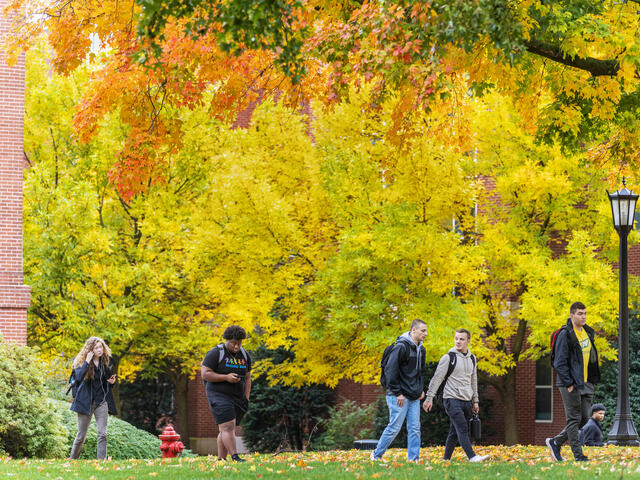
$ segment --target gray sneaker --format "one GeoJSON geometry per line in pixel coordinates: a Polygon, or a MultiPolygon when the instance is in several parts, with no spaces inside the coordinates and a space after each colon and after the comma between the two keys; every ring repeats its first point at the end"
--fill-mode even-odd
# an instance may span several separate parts
{"type": "Polygon", "coordinates": [[[557,461],[563,461],[560,448],[555,442],[556,441],[552,438],[547,438],[546,437],[545,442],[550,451],[553,458],[557,461]]]}

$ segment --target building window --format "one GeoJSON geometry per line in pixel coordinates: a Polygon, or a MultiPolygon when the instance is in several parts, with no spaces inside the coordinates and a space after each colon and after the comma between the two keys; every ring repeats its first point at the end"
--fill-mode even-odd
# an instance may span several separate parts
{"type": "Polygon", "coordinates": [[[552,421],[552,410],[553,402],[552,391],[553,393],[552,380],[553,376],[549,356],[544,356],[536,362],[536,402],[535,406],[536,412],[536,421],[548,422],[552,421]]]}

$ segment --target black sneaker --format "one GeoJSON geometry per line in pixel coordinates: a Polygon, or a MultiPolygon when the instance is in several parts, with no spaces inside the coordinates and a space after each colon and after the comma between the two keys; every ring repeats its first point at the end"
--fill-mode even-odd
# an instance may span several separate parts
{"type": "Polygon", "coordinates": [[[246,459],[242,459],[238,454],[233,454],[232,456],[231,454],[231,459],[236,462],[246,462],[246,459]]]}
{"type": "Polygon", "coordinates": [[[587,457],[583,455],[580,456],[575,458],[575,461],[580,462],[587,462],[591,460],[587,457]]]}
{"type": "Polygon", "coordinates": [[[553,458],[557,461],[563,461],[563,459],[561,455],[560,447],[557,446],[554,439],[552,438],[547,438],[546,437],[545,442],[550,451],[553,458]]]}

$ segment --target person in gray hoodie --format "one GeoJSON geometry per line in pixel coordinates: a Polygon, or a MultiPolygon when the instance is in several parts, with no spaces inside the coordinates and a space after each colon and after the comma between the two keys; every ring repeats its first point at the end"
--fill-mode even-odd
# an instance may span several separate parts
{"type": "Polygon", "coordinates": [[[370,457],[372,461],[379,461],[391,443],[400,431],[406,418],[408,438],[408,461],[418,461],[420,445],[420,402],[424,397],[425,350],[422,344],[427,334],[427,327],[424,321],[416,318],[411,324],[410,331],[403,334],[396,341],[386,363],[384,370],[386,381],[386,399],[389,410],[389,422],[377,443],[376,449],[372,451],[370,457]]]}
{"type": "Polygon", "coordinates": [[[487,459],[489,455],[476,455],[470,442],[467,419],[472,415],[479,413],[479,401],[477,383],[477,367],[475,358],[468,348],[471,336],[468,330],[461,328],[456,330],[454,338],[455,346],[448,352],[455,353],[453,357],[448,353],[442,356],[434,374],[429,384],[423,408],[428,413],[432,408],[435,395],[446,377],[450,361],[455,361],[455,365],[444,386],[443,393],[443,399],[445,410],[450,419],[450,429],[445,443],[444,460],[450,460],[456,445],[460,444],[468,458],[472,462],[481,462],[487,459]]]}

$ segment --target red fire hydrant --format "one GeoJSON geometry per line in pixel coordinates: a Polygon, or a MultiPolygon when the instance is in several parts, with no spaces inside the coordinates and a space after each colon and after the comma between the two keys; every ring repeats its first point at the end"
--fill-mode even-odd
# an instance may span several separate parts
{"type": "Polygon", "coordinates": [[[162,442],[160,448],[162,452],[162,458],[174,458],[183,451],[185,447],[182,442],[178,441],[180,439],[180,435],[175,432],[174,428],[169,424],[159,436],[162,442]]]}

